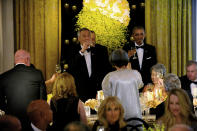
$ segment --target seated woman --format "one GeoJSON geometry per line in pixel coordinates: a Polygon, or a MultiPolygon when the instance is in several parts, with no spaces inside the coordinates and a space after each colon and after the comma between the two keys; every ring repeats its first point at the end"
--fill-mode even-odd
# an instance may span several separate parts
{"type": "Polygon", "coordinates": [[[163,115],[164,111],[164,103],[162,103],[166,100],[167,96],[167,93],[165,87],[163,83],[164,80],[163,79],[166,72],[166,69],[164,65],[159,63],[153,66],[152,65],[151,72],[151,77],[153,84],[150,84],[146,85],[143,91],[143,96],[144,96],[146,101],[145,104],[147,106],[150,108],[150,114],[155,114],[157,119],[163,115]]]}
{"type": "MultiPolygon", "coordinates": [[[[159,78],[159,77],[152,80],[156,80],[154,81],[158,80],[159,86],[160,84],[162,88],[161,89],[163,90],[163,94],[165,94],[165,98],[167,94],[166,93],[170,91],[172,89],[177,88],[181,88],[181,83],[178,76],[172,73],[169,73],[165,75],[164,74],[163,78],[159,78]]],[[[163,103],[162,101],[159,105],[158,104],[156,108],[150,108],[150,114],[156,114],[156,119],[159,119],[164,113],[165,108],[164,106],[164,102],[166,100],[163,100],[163,103]]],[[[161,68],[164,72],[165,71],[165,67],[163,66],[161,66],[161,68]]],[[[154,83],[156,83],[155,81],[154,83]]]]}
{"type": "Polygon", "coordinates": [[[109,131],[127,131],[126,124],[123,119],[124,114],[124,110],[118,98],[114,96],[110,96],[103,100],[98,110],[98,121],[95,122],[93,127],[92,131],[97,131],[99,128],[102,129],[109,131]]]}
{"type": "Polygon", "coordinates": [[[174,88],[169,91],[169,94],[167,99],[165,102],[165,113],[158,121],[159,124],[164,124],[164,125],[167,131],[168,130],[174,125],[177,124],[185,124],[189,126],[195,130],[197,130],[197,119],[195,115],[194,115],[192,111],[191,104],[190,100],[186,92],[182,89],[178,88],[174,88]]]}
{"type": "Polygon", "coordinates": [[[53,97],[52,97],[50,105],[53,112],[53,128],[58,131],[62,131],[65,126],[66,125],[71,122],[74,121],[81,121],[86,124],[87,124],[87,120],[83,104],[79,98],[77,97],[76,88],[73,76],[66,72],[63,73],[58,75],[55,81],[52,92],[53,97]]]}

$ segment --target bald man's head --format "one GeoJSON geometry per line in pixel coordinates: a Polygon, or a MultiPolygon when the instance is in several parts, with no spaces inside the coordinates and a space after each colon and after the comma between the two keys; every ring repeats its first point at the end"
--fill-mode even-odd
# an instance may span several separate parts
{"type": "Polygon", "coordinates": [[[30,56],[29,52],[26,51],[22,49],[18,50],[15,54],[15,64],[22,63],[26,65],[26,66],[30,66],[30,56]]]}

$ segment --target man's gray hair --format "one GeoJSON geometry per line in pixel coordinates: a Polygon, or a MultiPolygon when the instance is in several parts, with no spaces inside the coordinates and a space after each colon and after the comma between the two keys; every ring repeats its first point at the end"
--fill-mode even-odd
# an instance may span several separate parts
{"type": "Polygon", "coordinates": [[[193,60],[191,60],[187,62],[186,67],[186,68],[192,65],[196,65],[196,70],[197,68],[197,62],[193,60]]]}
{"type": "Polygon", "coordinates": [[[89,31],[89,33],[91,33],[89,29],[87,28],[81,28],[77,33],[78,38],[79,37],[81,32],[84,31],[89,31]]]}

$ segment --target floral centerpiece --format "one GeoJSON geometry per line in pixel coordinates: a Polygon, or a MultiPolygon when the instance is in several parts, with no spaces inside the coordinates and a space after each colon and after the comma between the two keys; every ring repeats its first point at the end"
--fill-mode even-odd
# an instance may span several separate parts
{"type": "Polygon", "coordinates": [[[102,101],[103,99],[104,101],[104,97],[103,92],[102,90],[98,91],[97,92],[97,99],[89,99],[85,102],[85,106],[88,106],[92,109],[96,111],[98,111],[98,109],[102,101]]]}
{"type": "Polygon", "coordinates": [[[95,31],[95,32],[97,36],[97,43],[106,46],[111,50],[115,49],[120,48],[124,45],[122,44],[127,42],[126,38],[127,30],[128,23],[129,25],[130,18],[129,11],[130,13],[129,3],[125,0],[84,0],[83,3],[83,8],[77,16],[76,30],[79,30],[80,28],[84,28],[84,27],[89,29],[95,31]]]}
{"type": "MultiPolygon", "coordinates": [[[[143,95],[146,106],[148,106],[150,108],[156,108],[156,107],[167,99],[167,94],[164,87],[151,87],[154,89],[149,91],[144,92],[144,93],[143,95]]],[[[151,86],[155,86],[153,85],[148,85],[151,86]]]]}

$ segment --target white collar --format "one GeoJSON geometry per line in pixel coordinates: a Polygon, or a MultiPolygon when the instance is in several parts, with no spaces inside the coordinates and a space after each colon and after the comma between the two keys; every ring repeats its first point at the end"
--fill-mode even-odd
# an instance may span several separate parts
{"type": "Polygon", "coordinates": [[[15,66],[21,64],[25,65],[25,63],[19,63],[15,64],[15,66]]]}
{"type": "Polygon", "coordinates": [[[32,127],[34,131],[43,131],[38,128],[32,123],[31,122],[31,127],[32,127]]]}
{"type": "MultiPolygon", "coordinates": [[[[83,46],[84,45],[80,45],[82,49],[83,46]]],[[[91,46],[87,47],[90,48],[90,47],[91,46]]]]}
{"type": "Polygon", "coordinates": [[[135,46],[143,46],[145,44],[143,43],[140,45],[138,45],[135,41],[135,46]]]}

